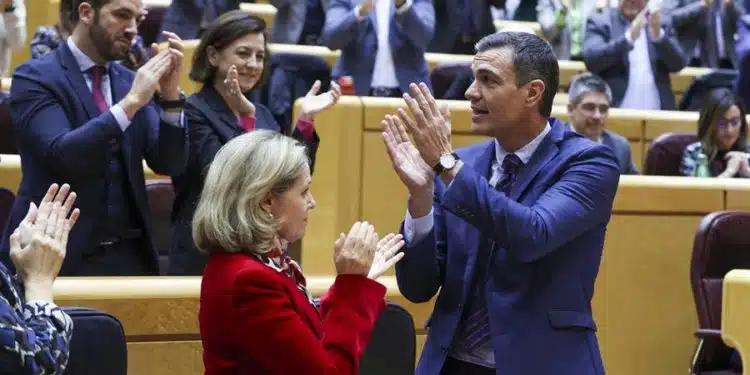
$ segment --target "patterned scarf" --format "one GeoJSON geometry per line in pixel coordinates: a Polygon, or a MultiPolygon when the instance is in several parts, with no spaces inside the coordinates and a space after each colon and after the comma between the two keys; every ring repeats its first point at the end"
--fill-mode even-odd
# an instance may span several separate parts
{"type": "Polygon", "coordinates": [[[283,250],[276,248],[269,251],[268,253],[259,255],[258,256],[264,264],[272,268],[278,272],[282,272],[294,281],[298,289],[305,294],[308,300],[311,304],[315,304],[312,296],[306,287],[306,280],[299,265],[283,250]]]}

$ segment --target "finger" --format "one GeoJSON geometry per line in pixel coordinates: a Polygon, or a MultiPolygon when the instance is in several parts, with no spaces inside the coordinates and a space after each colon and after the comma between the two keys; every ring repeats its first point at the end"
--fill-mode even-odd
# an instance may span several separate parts
{"type": "Polygon", "coordinates": [[[63,184],[61,188],[58,191],[55,197],[54,202],[59,204],[62,205],[64,201],[67,197],[70,191],[70,186],[67,184],[63,184]]]}
{"type": "Polygon", "coordinates": [[[416,102],[422,112],[426,117],[431,115],[431,111],[430,106],[427,100],[419,86],[419,85],[412,83],[409,86],[409,91],[412,97],[416,102]]]}
{"type": "Polygon", "coordinates": [[[59,214],[61,210],[61,204],[58,202],[54,202],[49,216],[47,220],[47,224],[44,232],[46,236],[55,238],[54,237],[59,219],[60,215],[59,214]]]}
{"type": "Polygon", "coordinates": [[[173,39],[181,41],[183,40],[175,33],[168,31],[164,30],[163,32],[162,30],[162,35],[167,39],[173,39]]]}
{"type": "Polygon", "coordinates": [[[361,225],[361,223],[359,222],[355,222],[350,229],[350,231],[346,237],[343,246],[345,248],[350,248],[356,244],[356,235],[358,232],[361,225]]]}
{"type": "Polygon", "coordinates": [[[70,213],[77,198],[77,194],[74,192],[70,192],[63,205],[62,208],[60,215],[64,219],[68,217],[70,213]]]}
{"type": "Polygon", "coordinates": [[[377,245],[379,249],[386,246],[387,243],[393,239],[394,235],[393,233],[390,233],[378,241],[378,245],[377,245]]]}
{"type": "Polygon", "coordinates": [[[52,202],[58,191],[58,184],[52,184],[49,189],[47,193],[40,203],[36,222],[33,228],[34,229],[34,233],[40,236],[43,236],[46,230],[49,215],[52,208],[52,202]]]}
{"type": "Polygon", "coordinates": [[[392,136],[386,132],[382,132],[381,135],[383,140],[385,144],[387,153],[394,166],[395,166],[397,162],[396,149],[395,141],[392,136]]]}
{"type": "Polygon", "coordinates": [[[37,206],[32,202],[30,202],[29,206],[29,210],[28,210],[26,215],[22,221],[22,224],[26,223],[30,224],[35,222],[38,212],[37,206]]]}
{"type": "Polygon", "coordinates": [[[405,142],[410,141],[406,129],[407,126],[412,131],[417,130],[417,124],[408,114],[404,109],[400,108],[397,110],[398,116],[398,121],[395,122],[396,128],[398,132],[398,138],[400,142],[405,142]],[[404,126],[405,123],[406,127],[404,126]]]}
{"type": "Polygon", "coordinates": [[[181,39],[177,38],[169,38],[168,41],[169,48],[172,49],[179,51],[183,51],[184,49],[183,43],[181,39]]]}
{"type": "Polygon", "coordinates": [[[413,97],[405,93],[403,97],[409,109],[409,110],[417,121],[414,123],[410,122],[406,124],[409,125],[410,130],[416,130],[417,126],[421,126],[426,123],[426,118],[418,102],[413,97]],[[410,126],[414,124],[416,126],[410,126]]]}
{"type": "Polygon", "coordinates": [[[396,254],[392,257],[391,258],[386,260],[384,269],[389,269],[392,267],[404,257],[405,253],[401,252],[396,254]]]}
{"type": "Polygon", "coordinates": [[[159,48],[158,44],[154,43],[152,43],[150,47],[151,53],[150,55],[152,56],[156,56],[159,52],[159,48]]]}
{"type": "Polygon", "coordinates": [[[307,95],[316,95],[320,89],[321,85],[321,81],[320,80],[316,80],[309,91],[307,95]]]}
{"type": "Polygon", "coordinates": [[[429,110],[431,116],[436,117],[440,114],[440,110],[435,99],[432,95],[427,85],[422,81],[418,86],[423,97],[429,110]]]}

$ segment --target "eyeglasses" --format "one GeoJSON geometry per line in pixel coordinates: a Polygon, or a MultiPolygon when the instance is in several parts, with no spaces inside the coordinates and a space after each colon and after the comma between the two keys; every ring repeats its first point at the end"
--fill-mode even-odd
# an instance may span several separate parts
{"type": "Polygon", "coordinates": [[[733,117],[735,118],[727,119],[718,119],[716,123],[718,128],[727,128],[729,127],[734,128],[738,128],[741,124],[742,122],[740,117],[733,117]]]}

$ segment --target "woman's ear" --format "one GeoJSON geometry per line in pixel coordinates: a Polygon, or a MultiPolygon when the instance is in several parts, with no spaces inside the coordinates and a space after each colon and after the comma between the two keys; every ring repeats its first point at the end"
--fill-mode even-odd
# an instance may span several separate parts
{"type": "Polygon", "coordinates": [[[219,54],[217,50],[212,46],[208,46],[206,50],[209,65],[212,67],[217,67],[219,58],[218,54],[219,54]]]}
{"type": "Polygon", "coordinates": [[[267,194],[261,201],[260,206],[263,211],[270,215],[274,215],[273,214],[275,204],[275,200],[271,194],[267,194]]]}

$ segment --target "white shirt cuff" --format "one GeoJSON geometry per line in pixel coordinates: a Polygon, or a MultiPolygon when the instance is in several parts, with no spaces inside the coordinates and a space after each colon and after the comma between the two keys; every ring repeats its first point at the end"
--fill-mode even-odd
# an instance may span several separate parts
{"type": "Polygon", "coordinates": [[[402,6],[396,9],[396,14],[399,15],[400,15],[409,10],[412,4],[412,0],[406,0],[402,6]]]}
{"type": "Polygon", "coordinates": [[[161,110],[161,119],[171,125],[178,127],[183,127],[183,111],[180,111],[179,113],[161,110]]]}
{"type": "Polygon", "coordinates": [[[124,110],[119,104],[116,104],[110,108],[110,111],[115,118],[119,126],[124,133],[131,123],[131,119],[128,119],[127,115],[124,110]]]}
{"type": "Polygon", "coordinates": [[[359,13],[360,7],[359,5],[354,8],[354,14],[357,20],[357,21],[361,21],[365,19],[367,17],[365,16],[360,17],[359,13]]]}
{"type": "Polygon", "coordinates": [[[434,226],[434,220],[433,211],[432,208],[427,215],[416,219],[412,218],[409,211],[407,209],[404,225],[404,236],[405,242],[409,245],[419,242],[427,236],[434,226]]]}

